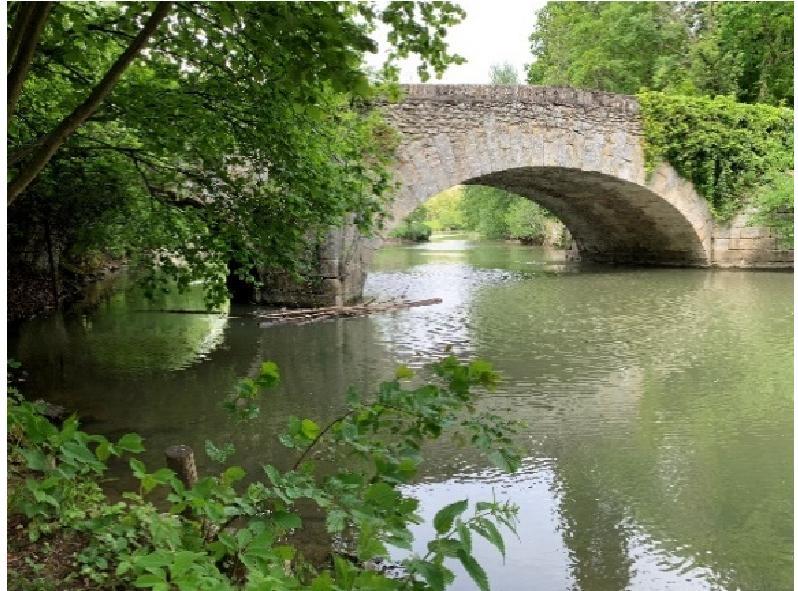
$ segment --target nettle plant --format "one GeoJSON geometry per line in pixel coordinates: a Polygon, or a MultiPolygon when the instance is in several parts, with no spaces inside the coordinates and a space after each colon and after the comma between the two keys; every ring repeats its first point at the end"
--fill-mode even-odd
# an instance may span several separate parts
{"type": "MultiPolygon", "coordinates": [[[[292,417],[279,442],[297,454],[292,468],[286,471],[264,465],[262,477],[245,484],[245,471],[239,466],[228,467],[187,487],[169,468],[151,471],[135,457],[128,460],[139,489],[123,493],[121,501],[111,502],[100,486],[110,458],[134,455],[144,450],[140,436],[129,433],[115,442],[79,431],[77,419],[71,416],[58,428],[41,415],[42,408],[11,393],[9,400],[11,511],[26,516],[28,536],[76,535],[85,541],[71,578],[89,580],[101,588],[149,588],[157,591],[224,590],[442,590],[455,579],[446,561],[459,561],[481,590],[489,589],[488,577],[472,554],[472,535],[482,536],[504,554],[503,528],[515,533],[517,509],[513,504],[482,500],[470,508],[469,500],[459,500],[444,507],[433,517],[435,534],[423,555],[412,553],[389,571],[375,566],[394,547],[412,551],[412,526],[419,523],[418,500],[405,495],[401,487],[413,478],[421,462],[423,444],[447,433],[481,450],[500,467],[513,471],[520,461],[510,442],[519,425],[476,410],[474,387],[491,390],[498,377],[489,364],[478,360],[465,364],[450,356],[431,366],[432,380],[419,386],[408,385],[416,378],[408,367],[399,367],[394,380],[382,383],[376,393],[366,398],[350,389],[346,412],[324,427],[311,420],[292,417]],[[303,557],[301,538],[304,515],[323,513],[330,559],[312,562],[303,557]]],[[[279,384],[278,366],[266,361],[257,377],[242,380],[224,404],[236,421],[256,418],[262,390],[279,384]]],[[[223,463],[234,450],[231,444],[205,443],[210,458],[223,463]]]]}

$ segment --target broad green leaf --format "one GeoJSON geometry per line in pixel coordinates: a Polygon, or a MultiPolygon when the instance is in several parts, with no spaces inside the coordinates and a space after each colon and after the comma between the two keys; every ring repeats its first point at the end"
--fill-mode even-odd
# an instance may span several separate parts
{"type": "Polygon", "coordinates": [[[326,523],[327,531],[334,534],[342,532],[345,526],[347,513],[338,509],[334,509],[329,511],[326,517],[326,523]]]}
{"type": "Polygon", "coordinates": [[[312,440],[316,439],[319,435],[321,430],[317,423],[309,419],[303,419],[301,422],[301,432],[307,439],[312,440]]]}
{"type": "Polygon", "coordinates": [[[231,466],[224,471],[222,478],[225,483],[232,483],[236,482],[240,480],[246,476],[246,472],[242,467],[238,466],[231,466]]]}
{"type": "Polygon", "coordinates": [[[280,381],[280,375],[278,365],[271,361],[266,361],[261,364],[259,378],[260,384],[264,387],[273,387],[278,385],[280,381]]]}
{"type": "Polygon", "coordinates": [[[473,557],[471,554],[461,549],[456,555],[465,569],[481,591],[489,591],[490,589],[489,582],[486,573],[473,557]]]}
{"type": "Polygon", "coordinates": [[[384,509],[391,508],[398,499],[399,493],[390,485],[384,482],[378,482],[368,486],[364,495],[364,498],[367,502],[384,509]]]}
{"type": "Polygon", "coordinates": [[[297,529],[302,526],[302,520],[297,514],[284,511],[276,511],[271,516],[273,523],[278,527],[284,530],[297,529]]]}
{"type": "Polygon", "coordinates": [[[434,526],[437,533],[442,534],[448,532],[452,527],[455,518],[464,512],[468,506],[468,500],[460,500],[444,507],[437,512],[434,518],[434,526]]]}
{"type": "Polygon", "coordinates": [[[121,437],[116,444],[116,447],[124,451],[127,451],[133,453],[140,453],[144,451],[142,439],[140,435],[133,433],[128,433],[121,437]]]}

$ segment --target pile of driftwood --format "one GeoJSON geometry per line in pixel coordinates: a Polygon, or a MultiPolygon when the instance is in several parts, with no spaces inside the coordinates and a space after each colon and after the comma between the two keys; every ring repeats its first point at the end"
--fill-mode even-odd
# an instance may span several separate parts
{"type": "Polygon", "coordinates": [[[275,311],[262,312],[256,313],[261,321],[260,326],[264,327],[276,324],[295,323],[304,323],[336,318],[357,317],[382,312],[388,312],[403,309],[437,304],[443,302],[439,297],[425,300],[411,301],[402,301],[383,303],[367,303],[358,305],[317,308],[283,309],[275,311]]]}

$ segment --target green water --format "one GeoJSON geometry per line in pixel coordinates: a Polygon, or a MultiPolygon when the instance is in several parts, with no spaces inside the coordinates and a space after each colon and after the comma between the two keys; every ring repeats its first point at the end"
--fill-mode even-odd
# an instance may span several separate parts
{"type": "MultiPolygon", "coordinates": [[[[159,464],[166,445],[185,442],[201,451],[205,439],[235,442],[238,452],[234,460],[254,472],[265,462],[288,467],[293,459],[274,438],[290,413],[325,421],[338,415],[349,383],[364,389],[390,376],[397,362],[420,368],[450,345],[457,355],[490,359],[504,377],[501,387],[480,404],[526,421],[529,427],[520,443],[527,453],[521,472],[511,476],[494,471],[479,456],[442,441],[428,450],[426,472],[407,492],[420,497],[425,517],[455,499],[510,498],[520,505],[520,539],[509,538],[506,563],[488,547],[476,546],[495,590],[784,590],[792,588],[793,485],[792,274],[674,269],[631,270],[567,266],[558,255],[533,247],[447,238],[423,245],[387,247],[378,253],[366,287],[370,297],[443,298],[443,304],[382,315],[299,326],[259,327],[247,308],[233,307],[228,315],[170,314],[143,310],[202,307],[199,292],[150,304],[132,289],[117,292],[86,313],[33,321],[11,330],[9,349],[29,372],[26,393],[74,408],[87,417],[87,428],[111,434],[137,430],[147,438],[149,463],[159,464]],[[280,364],[284,384],[266,399],[259,422],[242,430],[229,423],[218,405],[237,377],[252,373],[264,358],[280,364]]],[[[458,577],[454,589],[474,589],[467,577],[458,577]]],[[[417,532],[421,549],[431,532],[423,526],[417,532]]],[[[200,469],[211,469],[200,453],[200,469]]]]}

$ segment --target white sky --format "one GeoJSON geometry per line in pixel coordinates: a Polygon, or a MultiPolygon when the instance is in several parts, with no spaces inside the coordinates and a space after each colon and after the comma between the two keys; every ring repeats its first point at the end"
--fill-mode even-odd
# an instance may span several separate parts
{"type": "MultiPolygon", "coordinates": [[[[462,23],[449,29],[447,37],[451,50],[465,57],[467,61],[462,65],[449,67],[440,81],[433,77],[429,82],[448,83],[489,83],[490,65],[497,63],[510,62],[519,74],[519,82],[523,83],[525,79],[524,66],[531,61],[529,38],[535,22],[535,13],[546,4],[545,0],[459,0],[458,4],[465,9],[467,16],[462,23]]],[[[406,60],[401,65],[400,83],[420,83],[416,70],[417,60],[406,60]]],[[[386,34],[384,29],[378,28],[374,38],[382,45],[380,54],[368,56],[368,64],[376,68],[382,65],[384,59],[383,46],[386,34]]]]}

